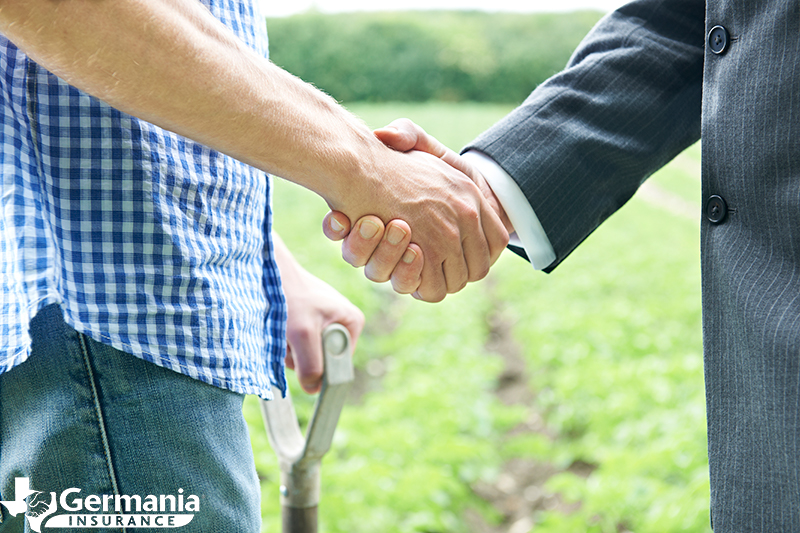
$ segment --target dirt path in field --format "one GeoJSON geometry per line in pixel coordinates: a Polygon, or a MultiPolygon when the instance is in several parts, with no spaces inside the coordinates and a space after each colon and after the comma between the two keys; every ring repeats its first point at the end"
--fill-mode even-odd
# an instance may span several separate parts
{"type": "MultiPolygon", "coordinates": [[[[548,479],[562,470],[549,463],[520,458],[516,458],[507,462],[493,483],[483,481],[473,484],[472,488],[475,493],[488,502],[504,517],[499,525],[490,525],[476,512],[469,512],[467,518],[474,533],[527,533],[534,528],[533,515],[538,510],[557,510],[567,514],[579,508],[579,504],[566,504],[556,495],[548,494],[543,487],[548,479]]],[[[502,358],[505,368],[499,377],[495,394],[504,405],[523,406],[528,410],[525,420],[508,433],[509,438],[528,433],[535,433],[554,440],[556,435],[547,428],[542,415],[534,405],[535,393],[530,387],[529,371],[523,356],[523,350],[513,337],[513,322],[503,314],[502,304],[498,301],[487,319],[490,329],[490,335],[485,347],[487,352],[502,358]]],[[[587,477],[596,467],[583,463],[574,463],[566,470],[587,477]]],[[[493,292],[492,279],[483,281],[489,293],[493,292]]]]}
{"type": "MultiPolygon", "coordinates": [[[[517,458],[507,462],[494,482],[477,482],[472,487],[474,492],[493,506],[504,518],[499,525],[488,525],[478,512],[469,512],[467,518],[473,533],[528,533],[536,528],[532,516],[541,510],[556,510],[567,514],[578,509],[580,504],[566,504],[556,495],[548,494],[544,489],[545,481],[562,470],[549,463],[517,458]]],[[[528,410],[525,421],[510,431],[509,438],[527,433],[539,434],[555,441],[556,435],[546,427],[542,414],[535,406],[535,393],[530,386],[529,372],[523,354],[523,348],[513,339],[513,321],[503,314],[502,301],[496,300],[493,310],[486,319],[490,327],[490,336],[485,346],[487,353],[495,354],[504,361],[504,369],[498,380],[495,394],[504,405],[522,406],[528,410]]],[[[651,181],[646,181],[635,195],[649,204],[683,218],[699,223],[701,214],[700,206],[660,187],[651,181]]],[[[597,466],[579,462],[569,466],[566,470],[587,478],[597,466]]],[[[696,163],[687,163],[686,172],[699,177],[699,170],[696,163]]],[[[483,282],[489,295],[494,294],[491,277],[483,282]]]]}
{"type": "MultiPolygon", "coordinates": [[[[549,478],[562,471],[554,465],[544,462],[536,462],[529,459],[516,458],[507,462],[493,483],[479,482],[471,486],[474,492],[493,506],[504,518],[499,525],[488,524],[478,512],[469,512],[467,518],[473,533],[528,533],[536,528],[532,516],[541,510],[556,510],[567,514],[578,509],[580,504],[567,504],[556,495],[549,494],[544,489],[544,485],[549,478]]],[[[499,378],[495,394],[504,405],[522,406],[528,410],[525,421],[509,432],[509,438],[527,433],[538,434],[555,441],[556,435],[547,428],[541,412],[535,406],[536,393],[530,387],[529,371],[523,356],[523,348],[513,338],[513,321],[503,314],[502,301],[496,300],[493,311],[486,317],[490,328],[490,335],[485,347],[486,351],[503,359],[504,369],[499,378]]],[[[699,205],[662,188],[651,182],[646,182],[637,193],[637,197],[652,205],[676,215],[699,223],[701,214],[699,205]]],[[[587,478],[597,466],[578,462],[570,466],[565,470],[587,478]]],[[[494,291],[491,277],[482,282],[491,298],[494,291]]]]}

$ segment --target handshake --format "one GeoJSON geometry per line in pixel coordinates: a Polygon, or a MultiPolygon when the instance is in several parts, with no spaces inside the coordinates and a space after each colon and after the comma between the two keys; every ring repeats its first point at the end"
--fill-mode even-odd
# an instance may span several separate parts
{"type": "Polygon", "coordinates": [[[353,224],[344,212],[333,210],[326,215],[322,223],[324,235],[333,241],[342,241],[342,258],[355,267],[364,267],[366,278],[379,283],[391,280],[394,291],[428,302],[440,302],[446,295],[461,291],[469,282],[483,279],[508,243],[508,235],[514,231],[508,216],[484,177],[465,160],[408,119],[399,119],[373,133],[388,147],[418,158],[434,156],[450,168],[436,168],[438,180],[422,184],[422,190],[410,192],[387,223],[376,215],[363,215],[353,224]],[[412,241],[412,228],[404,217],[403,209],[412,214],[414,234],[412,241]]]}
{"type": "Polygon", "coordinates": [[[354,224],[344,212],[332,210],[323,219],[323,232],[332,241],[342,240],[342,256],[353,267],[365,267],[365,277],[376,282],[391,281],[394,290],[401,294],[411,294],[414,298],[429,302],[440,302],[446,295],[460,291],[468,283],[484,278],[507,244],[513,228],[502,206],[483,176],[463,158],[426,133],[423,129],[408,119],[398,119],[386,127],[374,131],[374,135],[389,148],[416,158],[437,158],[447,166],[430,161],[436,170],[417,191],[411,189],[387,223],[376,215],[363,215],[354,224]]]}

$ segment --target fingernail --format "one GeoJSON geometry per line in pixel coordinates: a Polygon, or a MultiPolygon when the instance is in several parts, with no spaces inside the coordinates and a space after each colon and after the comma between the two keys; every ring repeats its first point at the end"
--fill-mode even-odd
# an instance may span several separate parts
{"type": "Polygon", "coordinates": [[[416,252],[411,248],[407,249],[402,257],[402,261],[407,264],[411,264],[416,258],[417,256],[416,252]]]}
{"type": "Polygon", "coordinates": [[[344,230],[344,226],[334,217],[330,217],[330,225],[332,229],[334,232],[338,233],[344,230]]]}
{"type": "Polygon", "coordinates": [[[359,233],[361,237],[368,240],[375,236],[379,230],[379,228],[377,224],[371,220],[366,220],[361,223],[359,230],[359,233]]]}
{"type": "Polygon", "coordinates": [[[407,232],[401,228],[393,225],[389,229],[387,233],[387,240],[391,245],[396,245],[402,241],[407,234],[407,232]]]}

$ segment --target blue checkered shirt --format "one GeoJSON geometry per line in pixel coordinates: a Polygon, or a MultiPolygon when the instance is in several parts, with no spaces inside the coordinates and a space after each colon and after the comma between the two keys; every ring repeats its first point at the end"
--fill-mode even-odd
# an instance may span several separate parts
{"type": "MultiPolygon", "coordinates": [[[[148,361],[220,387],[270,398],[273,386],[285,390],[284,367],[286,307],[271,243],[270,179],[266,174],[199,144],[122,113],[68,85],[35,63],[0,35],[0,114],[2,121],[0,249],[0,373],[24,362],[30,353],[29,321],[40,308],[51,303],[60,303],[66,322],[81,333],[148,361]]],[[[267,54],[266,27],[255,0],[204,0],[212,13],[259,53],[267,54]]]]}

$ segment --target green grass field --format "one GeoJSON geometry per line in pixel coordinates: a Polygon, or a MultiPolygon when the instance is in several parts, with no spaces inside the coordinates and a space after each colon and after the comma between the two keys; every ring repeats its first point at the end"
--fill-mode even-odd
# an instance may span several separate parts
{"type": "MultiPolygon", "coordinates": [[[[323,201],[299,187],[277,180],[274,198],[276,227],[304,267],[340,290],[364,310],[369,322],[356,352],[357,388],[343,413],[331,452],[323,461],[323,485],[320,509],[321,531],[333,533],[450,532],[709,532],[708,493],[700,315],[699,238],[699,147],[692,147],[654,177],[648,195],[638,195],[599,229],[552,274],[539,273],[507,251],[486,279],[434,306],[394,295],[388,285],[374,285],[341,260],[338,246],[322,237],[320,222],[327,209],[323,201]]],[[[508,106],[466,104],[348,105],[373,128],[407,116],[456,150],[510,110],[508,106]]],[[[280,532],[278,466],[266,439],[255,399],[249,397],[245,406],[262,486],[264,531],[280,532]]],[[[301,418],[307,417],[314,400],[293,389],[301,418]]]]}

